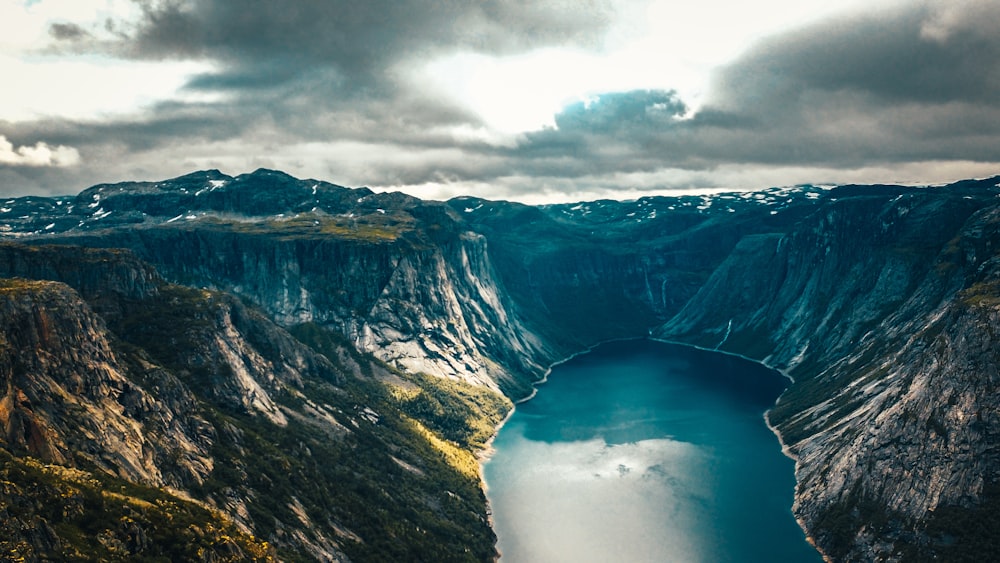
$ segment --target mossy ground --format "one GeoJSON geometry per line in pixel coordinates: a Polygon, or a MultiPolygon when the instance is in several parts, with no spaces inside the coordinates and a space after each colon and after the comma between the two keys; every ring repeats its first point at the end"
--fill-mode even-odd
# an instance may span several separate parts
{"type": "Polygon", "coordinates": [[[16,457],[6,450],[0,448],[0,513],[4,515],[0,528],[0,559],[7,561],[61,560],[66,561],[124,561],[157,562],[205,560],[224,561],[274,561],[275,552],[268,544],[242,531],[224,516],[199,504],[182,499],[160,490],[124,481],[97,470],[89,471],[45,464],[30,458],[16,457]]]}
{"type": "Polygon", "coordinates": [[[359,215],[333,215],[321,212],[306,212],[282,216],[251,218],[234,218],[216,215],[208,215],[184,224],[182,228],[203,228],[224,230],[246,234],[256,234],[283,238],[316,237],[341,239],[375,243],[393,242],[403,234],[414,229],[414,218],[408,214],[401,212],[381,212],[359,215]]]}

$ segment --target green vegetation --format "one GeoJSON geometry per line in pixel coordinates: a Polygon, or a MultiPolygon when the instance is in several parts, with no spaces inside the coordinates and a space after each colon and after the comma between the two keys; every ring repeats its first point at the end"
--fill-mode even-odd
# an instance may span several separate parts
{"type": "Polygon", "coordinates": [[[161,490],[133,484],[97,471],[92,472],[41,463],[30,458],[15,458],[6,450],[0,449],[0,559],[7,561],[57,560],[68,561],[120,561],[161,562],[203,560],[224,561],[273,561],[275,553],[269,545],[242,531],[220,514],[193,502],[180,499],[161,490]]]}
{"type": "Polygon", "coordinates": [[[314,237],[331,237],[368,242],[390,242],[398,239],[401,235],[414,229],[415,220],[410,214],[400,211],[382,213],[378,212],[361,215],[332,215],[321,212],[313,212],[297,213],[288,217],[274,216],[238,219],[215,215],[207,215],[194,221],[177,224],[185,228],[207,228],[248,234],[265,235],[283,238],[314,237]]]}
{"type": "Polygon", "coordinates": [[[399,374],[404,378],[413,383],[414,387],[394,386],[390,392],[403,412],[445,439],[455,443],[466,451],[473,452],[482,449],[513,406],[509,399],[488,389],[463,382],[430,376],[423,374],[409,375],[399,374]]]}
{"type": "Polygon", "coordinates": [[[923,562],[938,561],[975,563],[1000,560],[1000,540],[996,533],[1000,526],[1000,483],[986,486],[980,504],[972,507],[954,506],[943,506],[930,513],[928,518],[917,529],[906,517],[886,511],[885,507],[869,499],[863,494],[859,485],[855,486],[848,498],[827,508],[821,515],[816,524],[817,535],[824,536],[829,540],[824,544],[829,555],[836,560],[844,559],[851,547],[852,540],[862,527],[892,542],[893,555],[902,561],[923,562]]]}
{"type": "Polygon", "coordinates": [[[7,295],[19,295],[25,293],[36,293],[41,292],[53,286],[56,282],[30,280],[19,278],[0,278],[0,294],[7,295]]]}
{"type": "Polygon", "coordinates": [[[1000,307],[1000,282],[991,281],[989,282],[979,282],[959,293],[959,298],[964,305],[971,308],[993,308],[1000,307]]]}
{"type": "MultiPolygon", "coordinates": [[[[229,298],[224,295],[177,286],[164,286],[157,296],[124,305],[121,321],[111,326],[132,353],[143,354],[173,372],[199,398],[200,413],[216,431],[212,454],[215,469],[203,485],[191,489],[196,498],[223,504],[233,498],[243,499],[256,536],[269,539],[283,561],[313,560],[287,541],[290,530],[299,530],[317,545],[331,540],[354,561],[485,561],[493,559],[495,537],[489,525],[475,454],[510,407],[506,399],[485,390],[415,375],[408,400],[400,397],[398,387],[372,375],[377,372],[399,378],[371,356],[358,352],[341,336],[311,324],[292,329],[295,337],[329,359],[340,374],[333,378],[304,370],[301,383],[279,383],[268,394],[281,405],[289,423],[281,427],[246,411],[224,393],[231,375],[227,363],[217,361],[206,346],[216,337],[217,321],[229,298]]],[[[281,362],[279,349],[254,341],[257,351],[273,362],[281,362]]],[[[255,339],[267,340],[271,328],[261,330],[255,339]]]]}
{"type": "Polygon", "coordinates": [[[907,545],[904,549],[905,560],[920,561],[942,561],[975,563],[985,561],[1000,561],[1000,537],[997,533],[1000,528],[1000,483],[985,486],[980,505],[972,507],[946,506],[940,507],[931,514],[926,524],[926,533],[932,540],[931,546],[917,546],[907,545]]]}
{"type": "Polygon", "coordinates": [[[877,534],[885,532],[888,524],[899,516],[887,512],[885,506],[871,500],[864,492],[859,482],[854,485],[847,498],[828,506],[817,518],[814,528],[816,537],[825,537],[826,541],[822,542],[825,550],[834,560],[843,560],[852,547],[853,540],[859,530],[864,527],[877,534]]]}
{"type": "Polygon", "coordinates": [[[372,365],[375,360],[371,357],[360,352],[342,335],[334,331],[325,329],[314,323],[304,323],[290,328],[289,332],[298,340],[326,357],[343,372],[350,372],[350,367],[345,364],[344,356],[351,359],[364,376],[372,377],[372,365]]]}

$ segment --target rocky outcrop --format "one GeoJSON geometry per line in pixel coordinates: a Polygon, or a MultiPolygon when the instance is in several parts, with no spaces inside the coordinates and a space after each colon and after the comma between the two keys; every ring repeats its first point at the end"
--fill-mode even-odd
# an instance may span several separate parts
{"type": "MultiPolygon", "coordinates": [[[[0,242],[0,274],[4,277],[17,277],[39,280],[59,280],[70,286],[92,303],[111,305],[120,298],[141,299],[155,295],[164,280],[150,265],[137,259],[131,252],[119,249],[101,250],[80,247],[71,252],[59,246],[30,246],[8,242],[0,242]]],[[[114,314],[109,309],[102,314],[114,314]]]]}
{"type": "Polygon", "coordinates": [[[495,389],[516,389],[524,386],[525,380],[544,371],[544,362],[552,356],[542,341],[527,328],[512,309],[510,299],[499,285],[488,254],[486,239],[480,234],[464,233],[455,241],[428,251],[409,254],[398,261],[386,285],[367,313],[345,319],[343,330],[360,348],[408,371],[463,379],[495,389]]]}
{"type": "Polygon", "coordinates": [[[197,413],[194,397],[179,386],[170,374],[149,364],[137,366],[150,384],[149,390],[133,382],[110,342],[105,324],[73,290],[61,283],[15,279],[0,281],[0,326],[4,326],[3,346],[0,350],[0,421],[7,446],[49,462],[71,465],[82,463],[97,467],[133,482],[181,488],[203,482],[214,468],[210,453],[214,439],[212,428],[197,413]],[[166,402],[150,392],[169,388],[175,391],[166,402]]]}

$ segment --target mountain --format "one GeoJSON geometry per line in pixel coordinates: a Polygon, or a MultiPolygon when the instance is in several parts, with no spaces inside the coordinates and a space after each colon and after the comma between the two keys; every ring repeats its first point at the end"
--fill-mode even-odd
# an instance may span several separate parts
{"type": "Polygon", "coordinates": [[[473,455],[511,406],[508,400],[488,390],[396,372],[313,325],[298,325],[294,336],[229,294],[169,284],[128,251],[0,244],[0,267],[8,277],[0,285],[0,314],[5,335],[0,353],[0,424],[5,450],[0,504],[5,525],[15,531],[0,546],[5,554],[29,559],[134,560],[140,559],[361,561],[390,559],[419,561],[480,560],[492,558],[494,541],[473,455]]]}
{"type": "Polygon", "coordinates": [[[0,235],[19,242],[0,246],[0,272],[24,295],[76,320],[44,325],[78,340],[81,330],[103,345],[9,348],[6,448],[16,457],[114,477],[211,507],[246,533],[265,540],[276,557],[339,560],[481,560],[493,558],[492,537],[473,457],[515,400],[525,396],[550,363],[605,339],[650,336],[747,356],[783,371],[796,381],[767,415],[796,466],[795,517],[830,560],[955,560],[998,553],[998,358],[994,339],[1000,310],[1000,177],[936,187],[874,186],[800,186],[755,192],[532,206],[467,197],[438,202],[348,188],[260,169],[234,178],[209,170],[161,182],[95,186],[74,197],[10,199],[0,207],[0,235]],[[86,383],[64,383],[69,372],[86,383]]]}

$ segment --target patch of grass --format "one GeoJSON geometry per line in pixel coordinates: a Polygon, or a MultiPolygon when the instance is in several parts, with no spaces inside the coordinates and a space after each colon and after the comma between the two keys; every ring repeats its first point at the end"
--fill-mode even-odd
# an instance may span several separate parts
{"type": "Polygon", "coordinates": [[[401,212],[374,213],[354,216],[342,215],[332,215],[321,212],[296,213],[287,217],[236,218],[214,215],[210,215],[178,225],[184,228],[194,227],[216,229],[248,234],[266,235],[295,238],[302,237],[330,237],[376,243],[396,241],[403,233],[414,230],[414,218],[408,214],[401,212]]]}
{"type": "Polygon", "coordinates": [[[45,290],[57,284],[51,281],[45,281],[31,280],[20,278],[0,278],[0,294],[11,295],[19,295],[27,293],[37,293],[45,290]]]}
{"type": "Polygon", "coordinates": [[[98,471],[92,472],[41,463],[31,458],[18,458],[0,448],[0,511],[5,515],[0,524],[0,560],[124,561],[159,562],[192,560],[237,561],[275,561],[275,551],[267,544],[242,531],[220,514],[198,504],[175,497],[161,490],[130,483],[98,471]]]}
{"type": "Polygon", "coordinates": [[[444,438],[455,443],[465,450],[473,452],[481,450],[494,433],[496,428],[513,407],[510,399],[488,389],[462,382],[422,374],[410,375],[400,373],[401,377],[413,383],[416,387],[408,390],[398,387],[392,388],[392,394],[403,412],[444,438]]]}
{"type": "Polygon", "coordinates": [[[1000,307],[1000,282],[992,281],[987,282],[979,282],[959,293],[959,298],[962,304],[971,308],[993,308],[1000,307]]]}
{"type": "Polygon", "coordinates": [[[461,448],[453,442],[439,438],[436,434],[428,429],[418,421],[404,417],[404,422],[411,424],[418,435],[426,439],[431,446],[440,453],[445,462],[464,476],[471,479],[479,479],[479,467],[478,462],[473,454],[467,450],[461,448]]]}

